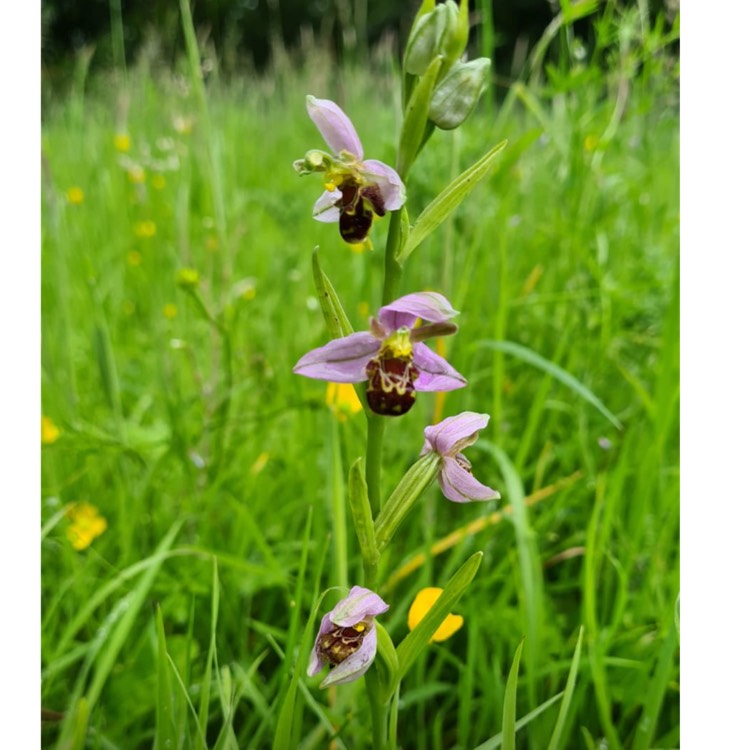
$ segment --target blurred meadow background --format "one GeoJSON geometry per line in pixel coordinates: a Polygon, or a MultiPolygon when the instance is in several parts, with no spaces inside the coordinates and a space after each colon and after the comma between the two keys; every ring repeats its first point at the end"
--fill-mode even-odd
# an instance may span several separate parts
{"type": "MultiPolygon", "coordinates": [[[[365,417],[333,399],[325,384],[291,374],[300,355],[328,339],[309,267],[313,247],[358,330],[378,308],[386,223],[375,223],[372,251],[353,252],[331,227],[310,219],[321,184],[295,175],[291,161],[324,144],[305,111],[306,94],[336,100],[352,118],[368,156],[393,164],[401,107],[399,58],[418,3],[268,1],[204,3],[94,3],[85,27],[63,0],[43,4],[42,129],[42,745],[51,748],[270,748],[295,663],[310,653],[302,634],[320,590],[359,582],[360,563],[345,509],[346,471],[364,445],[365,417]]],[[[503,494],[501,501],[455,506],[432,487],[388,549],[382,595],[392,608],[381,619],[396,642],[407,633],[406,612],[419,588],[443,585],[473,550],[485,551],[477,578],[457,610],[466,622],[456,635],[425,652],[402,686],[399,740],[403,749],[500,748],[512,655],[525,637],[516,695],[517,748],[679,748],[679,15],[672,4],[585,0],[549,3],[481,1],[471,6],[470,52],[493,58],[492,85],[460,131],[437,131],[410,172],[407,203],[412,221],[443,186],[503,138],[509,141],[496,169],[407,263],[401,290],[441,290],[461,312],[459,334],[443,343],[471,387],[446,394],[421,394],[413,410],[386,431],[384,486],[390,489],[420,453],[424,425],[464,410],[488,412],[492,419],[472,455],[476,475],[503,494]]],[[[292,731],[294,748],[365,748],[369,718],[356,699],[362,681],[323,692],[302,677],[292,731]]]]}

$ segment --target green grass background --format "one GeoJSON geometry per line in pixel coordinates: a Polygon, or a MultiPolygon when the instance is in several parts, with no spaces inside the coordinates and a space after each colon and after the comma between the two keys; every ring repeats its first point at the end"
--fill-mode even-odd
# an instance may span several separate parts
{"type": "MultiPolygon", "coordinates": [[[[331,226],[313,222],[310,208],[322,189],[316,177],[298,178],[290,163],[323,143],[304,109],[306,93],[339,101],[357,126],[368,157],[394,162],[401,94],[390,51],[373,51],[368,67],[334,64],[311,44],[294,60],[278,49],[273,67],[263,76],[207,75],[207,119],[186,63],[170,69],[145,51],[123,81],[110,74],[87,79],[84,60],[69,94],[45,98],[43,137],[43,411],[63,430],[60,439],[42,450],[42,705],[65,716],[42,725],[43,746],[74,748],[270,748],[294,665],[309,654],[302,634],[319,590],[361,580],[353,528],[337,536],[337,517],[350,463],[364,452],[364,416],[338,424],[324,404],[325,384],[292,375],[295,360],[327,339],[309,268],[314,245],[357,330],[379,303],[386,221],[375,224],[372,252],[353,254],[331,226]],[[109,528],[81,553],[66,538],[65,505],[85,500],[99,508],[109,528]],[[184,266],[200,272],[199,295],[227,333],[224,338],[175,279],[184,266]],[[126,156],[113,147],[115,133],[128,132],[132,145],[126,156]],[[192,133],[175,131],[177,116],[194,118],[192,133]],[[145,168],[146,182],[134,183],[127,174],[134,164],[145,168]],[[155,236],[137,237],[135,226],[153,220],[155,236]],[[72,185],[85,191],[79,206],[65,200],[72,185]]],[[[616,10],[598,24],[596,42],[579,61],[570,24],[555,35],[555,52],[529,68],[501,103],[484,100],[465,126],[453,133],[437,131],[409,174],[407,207],[412,221],[446,183],[503,138],[510,141],[497,169],[408,261],[400,291],[439,290],[461,311],[459,333],[447,342],[449,360],[469,379],[469,387],[446,395],[443,416],[470,410],[490,413],[491,423],[470,455],[478,478],[504,494],[499,502],[458,506],[431,489],[395,538],[381,567],[385,578],[440,537],[511,503],[515,513],[438,555],[382,593],[392,608],[381,620],[397,643],[406,633],[406,611],[420,587],[444,584],[473,551],[484,550],[482,567],[458,609],[466,624],[450,641],[431,646],[404,680],[400,697],[399,746],[412,749],[500,747],[514,652],[524,637],[514,715],[532,717],[514,738],[520,748],[674,748],[679,746],[678,630],[679,182],[678,61],[665,49],[672,33],[633,10],[616,10]],[[529,349],[578,382],[577,391],[524,355],[529,349]],[[578,392],[597,396],[623,426],[619,429],[578,392]],[[524,511],[523,498],[551,485],[558,488],[524,511]],[[559,700],[570,673],[578,674],[570,700],[559,700]],[[573,656],[582,625],[580,661],[573,656]]],[[[290,730],[294,747],[366,748],[369,719],[362,682],[322,692],[303,676],[290,730]]],[[[435,408],[435,395],[422,393],[411,413],[387,425],[383,487],[388,492],[417,456],[435,408]]]]}

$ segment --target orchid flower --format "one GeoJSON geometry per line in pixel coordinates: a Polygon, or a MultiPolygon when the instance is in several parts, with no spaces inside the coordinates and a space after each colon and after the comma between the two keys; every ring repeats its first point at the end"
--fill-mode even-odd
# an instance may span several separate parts
{"type": "Polygon", "coordinates": [[[334,102],[308,95],[306,101],[309,115],[334,155],[318,150],[308,151],[304,159],[295,161],[293,166],[299,174],[323,172],[326,190],[314,205],[313,218],[322,222],[338,222],[341,237],[351,245],[366,242],[373,220],[373,213],[382,218],[387,211],[397,210],[404,204],[406,197],[404,185],[396,170],[377,160],[363,160],[364,154],[359,137],[350,119],[334,102]]]}
{"type": "Polygon", "coordinates": [[[471,473],[471,464],[461,451],[475,442],[478,436],[478,431],[487,427],[490,415],[471,412],[464,412],[458,415],[445,419],[436,425],[428,426],[424,431],[425,441],[421,455],[425,455],[431,451],[438,453],[442,458],[442,464],[438,479],[442,492],[448,500],[461,503],[483,500],[500,499],[500,493],[480,483],[471,473]]]}
{"type": "Polygon", "coordinates": [[[374,661],[377,649],[377,640],[374,617],[388,611],[389,607],[377,594],[366,588],[354,585],[347,596],[343,599],[329,612],[324,615],[311,653],[307,672],[308,676],[312,676],[322,670],[326,664],[331,664],[333,668],[321,683],[320,688],[351,682],[364,674],[374,661]]]}
{"type": "Polygon", "coordinates": [[[372,411],[378,414],[395,416],[405,414],[415,402],[415,391],[448,391],[466,386],[466,380],[444,358],[433,352],[422,341],[428,338],[456,333],[458,327],[448,320],[458,314],[443,295],[433,292],[421,292],[407,295],[381,308],[376,318],[371,318],[369,332],[357,332],[330,342],[305,354],[294,367],[294,373],[315,379],[344,383],[367,382],[367,401],[372,411]],[[428,325],[415,326],[418,319],[428,321],[428,325]]]}

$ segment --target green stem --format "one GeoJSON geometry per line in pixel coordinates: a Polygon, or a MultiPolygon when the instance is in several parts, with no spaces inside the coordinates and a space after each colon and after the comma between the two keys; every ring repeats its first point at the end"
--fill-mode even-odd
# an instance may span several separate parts
{"type": "Polygon", "coordinates": [[[382,450],[385,422],[385,417],[372,413],[367,423],[367,448],[366,455],[365,476],[370,504],[373,514],[380,512],[381,504],[380,479],[381,471],[382,450]]]}
{"type": "Polygon", "coordinates": [[[372,668],[365,675],[366,686],[371,709],[372,723],[372,746],[373,750],[384,750],[387,731],[387,712],[380,698],[379,685],[376,671],[372,668]]]}
{"type": "Polygon", "coordinates": [[[342,477],[342,466],[339,424],[336,415],[331,415],[331,492],[333,531],[334,542],[333,546],[336,576],[339,585],[348,588],[347,533],[346,514],[346,500],[342,477]]]}
{"type": "Polygon", "coordinates": [[[384,271],[384,279],[382,299],[382,305],[386,305],[395,299],[398,292],[398,288],[402,272],[401,267],[397,261],[396,256],[399,250],[401,242],[401,209],[391,213],[390,221],[385,252],[384,271]]]}

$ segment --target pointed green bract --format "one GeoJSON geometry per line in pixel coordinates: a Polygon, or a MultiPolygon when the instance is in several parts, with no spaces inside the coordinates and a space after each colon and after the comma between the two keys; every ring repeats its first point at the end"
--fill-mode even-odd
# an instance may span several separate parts
{"type": "Polygon", "coordinates": [[[413,464],[401,480],[385,504],[375,523],[375,537],[378,550],[382,551],[389,542],[398,527],[414,504],[437,476],[440,470],[441,458],[439,454],[431,451],[413,464]]]}
{"type": "Polygon", "coordinates": [[[398,681],[398,670],[399,664],[398,655],[388,632],[379,622],[375,620],[375,625],[377,633],[377,642],[376,665],[381,691],[381,699],[384,704],[388,702],[396,688],[398,681]]]}
{"type": "Polygon", "coordinates": [[[470,557],[450,580],[445,587],[441,595],[413,631],[409,633],[399,645],[396,650],[399,662],[399,681],[403,677],[422,651],[427,647],[430,639],[438,629],[447,615],[451,613],[453,607],[460,599],[468,588],[476,574],[484,553],[480,551],[470,557]]]}
{"type": "Polygon", "coordinates": [[[455,179],[425,208],[418,218],[397,260],[402,264],[409,256],[459,205],[496,163],[501,152],[507,144],[507,139],[498,144],[473,165],[455,179]]]}
{"type": "Polygon", "coordinates": [[[436,57],[430,64],[414,89],[407,105],[402,127],[396,169],[404,180],[408,172],[424,142],[423,137],[430,110],[433,92],[442,63],[442,57],[436,57]]]}
{"type": "Polygon", "coordinates": [[[377,547],[371,508],[367,491],[367,487],[360,457],[353,464],[349,473],[349,500],[355,529],[359,542],[365,566],[376,566],[379,558],[379,553],[377,547]]]}
{"type": "Polygon", "coordinates": [[[353,329],[335,290],[329,279],[321,269],[318,257],[318,248],[313,249],[312,260],[313,277],[324,318],[330,334],[332,338],[340,338],[352,333],[353,329]]]}

